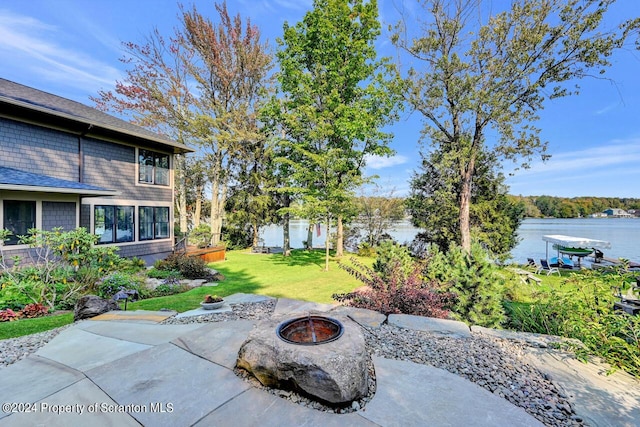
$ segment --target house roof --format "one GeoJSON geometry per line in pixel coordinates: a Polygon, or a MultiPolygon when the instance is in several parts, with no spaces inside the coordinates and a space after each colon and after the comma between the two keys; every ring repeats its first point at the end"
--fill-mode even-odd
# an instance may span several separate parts
{"type": "Polygon", "coordinates": [[[65,130],[102,139],[115,140],[136,140],[177,153],[183,153],[195,151],[185,145],[113,116],[81,103],[0,78],[0,115],[12,119],[65,130]]]}
{"type": "Polygon", "coordinates": [[[0,190],[38,191],[39,192],[57,193],[78,194],[88,196],[112,196],[117,194],[117,191],[103,188],[82,183],[60,179],[40,174],[31,173],[11,168],[0,166],[0,190]]]}

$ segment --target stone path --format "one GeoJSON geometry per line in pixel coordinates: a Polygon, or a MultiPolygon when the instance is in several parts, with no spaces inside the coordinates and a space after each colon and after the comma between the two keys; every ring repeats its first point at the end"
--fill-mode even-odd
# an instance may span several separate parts
{"type": "MultiPolygon", "coordinates": [[[[233,373],[238,349],[254,325],[253,321],[243,320],[203,324],[159,325],[158,320],[172,314],[165,312],[110,313],[99,319],[80,322],[63,331],[35,354],[0,371],[0,395],[4,402],[15,402],[14,411],[0,411],[0,426],[46,425],[55,426],[182,426],[426,426],[542,426],[539,422],[524,411],[484,389],[447,371],[424,365],[375,357],[373,361],[376,370],[377,388],[375,395],[363,410],[343,415],[323,412],[301,406],[251,386],[233,373]]],[[[306,312],[311,309],[321,311],[327,307],[299,301],[282,299],[275,306],[280,314],[306,312]]],[[[340,308],[362,323],[375,322],[379,315],[363,310],[340,308]]],[[[264,297],[236,295],[235,302],[254,301],[264,297]]],[[[459,333],[460,324],[446,324],[444,328],[459,333]]]]}
{"type": "MultiPolygon", "coordinates": [[[[376,394],[363,410],[347,414],[327,413],[304,407],[253,387],[233,374],[238,350],[256,322],[245,320],[199,324],[169,325],[159,323],[177,313],[167,312],[128,311],[107,313],[91,320],[76,323],[28,358],[0,370],[0,401],[15,405],[0,412],[0,426],[112,426],[274,426],[541,426],[538,421],[519,408],[467,380],[440,369],[410,362],[374,357],[377,385],[376,394]]],[[[331,309],[369,327],[377,327],[386,321],[398,327],[431,332],[462,339],[473,334],[486,334],[523,343],[528,362],[549,376],[568,396],[579,416],[590,426],[632,427],[640,425],[640,382],[621,371],[607,376],[607,365],[597,362],[584,364],[567,354],[547,348],[550,337],[473,327],[471,332],[463,323],[403,315],[386,316],[367,310],[332,306],[280,298],[274,311],[278,314],[297,314],[331,309]]],[[[266,296],[237,294],[225,298],[229,304],[265,301],[266,296]]],[[[211,311],[196,309],[177,316],[198,316],[211,311]]],[[[230,311],[228,304],[216,312],[230,311]]]]}

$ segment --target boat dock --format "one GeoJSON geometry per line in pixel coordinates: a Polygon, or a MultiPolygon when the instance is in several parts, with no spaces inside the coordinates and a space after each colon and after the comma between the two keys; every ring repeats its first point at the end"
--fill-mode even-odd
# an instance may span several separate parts
{"type": "MultiPolygon", "coordinates": [[[[602,256],[602,260],[614,265],[619,265],[623,263],[619,260],[621,259],[616,259],[604,256],[603,258],[602,256]]],[[[629,261],[628,263],[628,267],[634,269],[640,269],[640,263],[629,261]]]]}

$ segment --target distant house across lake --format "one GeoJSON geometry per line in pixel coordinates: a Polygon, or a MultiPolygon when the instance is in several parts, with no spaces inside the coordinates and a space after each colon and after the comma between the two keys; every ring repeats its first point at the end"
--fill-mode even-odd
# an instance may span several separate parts
{"type": "Polygon", "coordinates": [[[614,208],[609,208],[603,212],[607,217],[620,218],[630,218],[634,216],[634,215],[622,209],[614,208]]]}

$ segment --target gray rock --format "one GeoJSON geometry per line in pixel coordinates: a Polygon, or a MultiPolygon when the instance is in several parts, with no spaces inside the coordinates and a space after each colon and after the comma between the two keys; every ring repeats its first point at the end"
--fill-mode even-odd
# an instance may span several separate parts
{"type": "Polygon", "coordinates": [[[343,324],[344,330],[343,334],[338,340],[317,345],[301,345],[291,344],[277,338],[276,331],[278,325],[289,318],[277,317],[259,322],[242,346],[238,354],[237,367],[250,371],[265,387],[288,388],[292,384],[303,392],[320,400],[334,404],[353,402],[368,393],[368,366],[369,358],[361,329],[355,322],[345,317],[334,317],[343,324]]]}
{"type": "Polygon", "coordinates": [[[465,323],[458,321],[403,314],[392,314],[388,316],[388,324],[407,329],[435,333],[456,338],[468,338],[472,336],[469,328],[465,323]]]}
{"type": "Polygon", "coordinates": [[[94,317],[112,310],[120,310],[118,304],[112,300],[107,300],[94,295],[87,295],[80,298],[77,302],[74,308],[74,321],[94,317]]]}
{"type": "Polygon", "coordinates": [[[362,326],[366,326],[376,328],[380,327],[387,319],[387,316],[381,313],[372,310],[343,306],[338,306],[330,311],[330,315],[343,315],[347,316],[362,326]]]}

